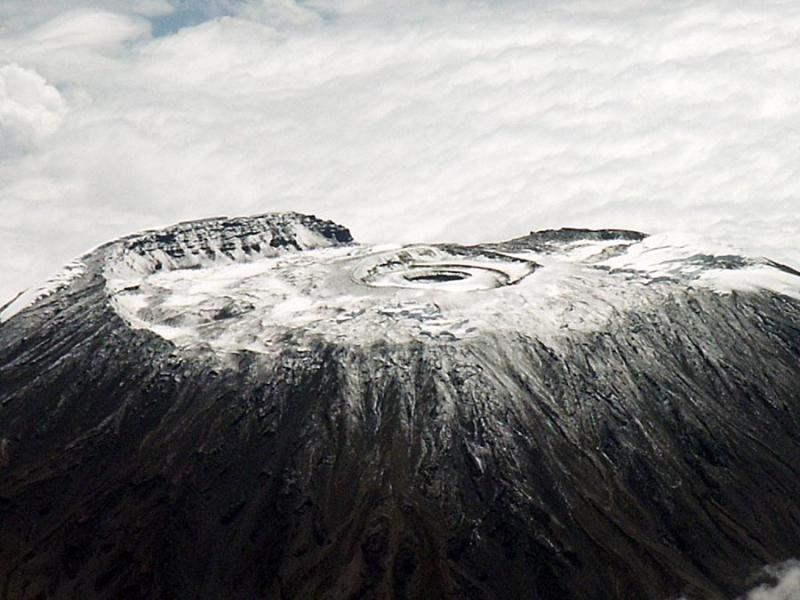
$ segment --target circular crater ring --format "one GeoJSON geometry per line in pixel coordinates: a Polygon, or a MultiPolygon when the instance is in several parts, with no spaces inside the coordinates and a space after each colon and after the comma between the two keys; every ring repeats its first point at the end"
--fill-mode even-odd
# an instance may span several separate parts
{"type": "Polygon", "coordinates": [[[442,262],[440,263],[416,263],[409,266],[410,269],[423,269],[440,270],[444,272],[462,273],[466,276],[461,279],[473,276],[472,271],[486,271],[491,273],[498,277],[501,281],[499,282],[497,287],[508,285],[515,283],[509,274],[501,269],[484,265],[473,265],[455,262],[442,262]]]}

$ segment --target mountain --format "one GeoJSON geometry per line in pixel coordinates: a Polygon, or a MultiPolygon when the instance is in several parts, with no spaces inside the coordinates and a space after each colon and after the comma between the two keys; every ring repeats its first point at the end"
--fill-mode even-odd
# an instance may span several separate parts
{"type": "Polygon", "coordinates": [[[0,312],[0,598],[457,599],[611,600],[731,599],[755,584],[751,576],[764,566],[800,556],[800,274],[791,267],[688,239],[618,230],[554,229],[491,245],[360,246],[343,226],[309,216],[283,213],[192,222],[121,238],[84,255],[42,289],[22,295],[0,312]]]}

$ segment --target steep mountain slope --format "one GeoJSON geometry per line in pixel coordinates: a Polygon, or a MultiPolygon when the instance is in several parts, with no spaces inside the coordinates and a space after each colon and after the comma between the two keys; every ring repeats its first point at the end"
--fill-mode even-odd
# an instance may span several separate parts
{"type": "Polygon", "coordinates": [[[624,231],[547,230],[501,244],[360,247],[343,226],[292,213],[189,223],[112,242],[79,259],[38,298],[34,292],[4,309],[0,326],[0,598],[464,598],[603,599],[732,598],[751,586],[750,574],[764,565],[800,556],[800,275],[789,267],[679,240],[624,231]]]}

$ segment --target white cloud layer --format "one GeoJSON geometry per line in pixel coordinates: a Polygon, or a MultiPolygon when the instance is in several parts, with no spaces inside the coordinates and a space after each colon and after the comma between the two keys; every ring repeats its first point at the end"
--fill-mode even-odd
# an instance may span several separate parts
{"type": "Polygon", "coordinates": [[[36,146],[59,128],[64,114],[64,103],[57,89],[49,85],[38,73],[12,64],[0,66],[0,158],[24,152],[36,146]]]}
{"type": "Polygon", "coordinates": [[[743,600],[800,600],[800,562],[796,561],[790,561],[786,563],[766,569],[767,573],[773,581],[759,586],[750,591],[743,600]]]}
{"type": "Polygon", "coordinates": [[[37,281],[87,248],[130,231],[185,219],[291,209],[314,213],[346,223],[361,241],[476,241],[516,236],[535,228],[558,226],[627,227],[653,232],[680,230],[699,233],[800,265],[800,3],[782,0],[620,0],[608,3],[578,1],[376,0],[172,0],[4,0],[0,5],[0,293],[0,300],[37,281]]]}
{"type": "MultiPolygon", "coordinates": [[[[739,596],[734,600],[800,600],[800,560],[790,560],[785,562],[765,567],[758,575],[759,579],[767,580],[753,588],[743,596],[739,596]]],[[[690,600],[684,596],[677,600],[690,600]]]]}

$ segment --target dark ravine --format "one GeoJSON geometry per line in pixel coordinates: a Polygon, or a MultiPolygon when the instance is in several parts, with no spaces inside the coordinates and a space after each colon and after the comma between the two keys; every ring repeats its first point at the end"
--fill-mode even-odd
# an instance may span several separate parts
{"type": "MultiPolygon", "coordinates": [[[[0,325],[0,598],[417,599],[665,600],[675,598],[731,600],[752,586],[751,575],[764,566],[800,556],[800,301],[770,291],[721,293],[672,285],[657,302],[614,314],[600,330],[566,331],[557,347],[522,333],[498,331],[458,340],[345,344],[322,338],[300,345],[289,334],[277,355],[244,351],[220,360],[208,353],[187,351],[145,329],[133,329],[109,303],[104,270],[123,244],[170,244],[153,234],[102,247],[85,259],[85,272],[0,325]]],[[[571,242],[581,238],[638,240],[642,234],[565,231],[520,237],[504,249],[571,242]]],[[[297,215],[333,245],[351,243],[348,230],[297,215]]],[[[248,254],[264,254],[252,227],[246,227],[248,254]]],[[[227,239],[220,252],[235,260],[244,244],[227,239]]],[[[298,251],[290,229],[270,238],[298,251]]]]}

